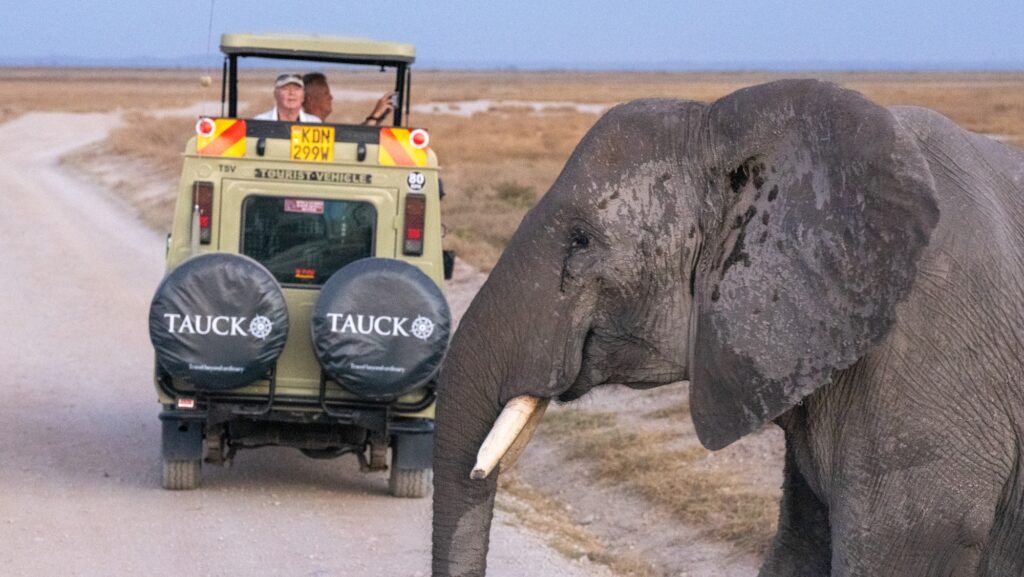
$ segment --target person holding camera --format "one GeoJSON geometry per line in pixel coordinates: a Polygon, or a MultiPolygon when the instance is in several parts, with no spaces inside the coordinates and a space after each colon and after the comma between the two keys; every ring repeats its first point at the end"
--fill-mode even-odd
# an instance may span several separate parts
{"type": "MultiPolygon", "coordinates": [[[[325,122],[333,110],[333,97],[324,74],[320,72],[314,72],[304,75],[302,79],[305,87],[305,96],[302,108],[308,113],[316,116],[325,122]]],[[[379,126],[387,116],[394,110],[396,93],[392,91],[383,95],[376,103],[370,115],[361,123],[365,125],[379,126]]]]}

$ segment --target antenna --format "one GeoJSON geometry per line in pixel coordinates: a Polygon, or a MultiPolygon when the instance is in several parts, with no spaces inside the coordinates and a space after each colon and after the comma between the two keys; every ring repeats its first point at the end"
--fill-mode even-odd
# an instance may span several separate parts
{"type": "Polygon", "coordinates": [[[201,109],[204,116],[206,116],[208,104],[210,100],[210,88],[212,85],[212,79],[210,71],[210,67],[213,21],[214,14],[215,0],[210,0],[210,7],[208,23],[208,31],[206,51],[204,62],[204,74],[200,79],[200,83],[204,88],[203,100],[201,104],[201,109]]]}

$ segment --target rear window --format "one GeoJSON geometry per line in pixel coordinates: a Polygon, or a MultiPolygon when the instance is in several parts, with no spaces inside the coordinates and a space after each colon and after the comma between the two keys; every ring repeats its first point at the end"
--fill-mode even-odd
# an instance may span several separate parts
{"type": "Polygon", "coordinates": [[[338,269],[353,261],[373,255],[373,245],[376,211],[371,203],[350,201],[251,196],[243,202],[243,216],[244,226],[240,252],[265,265],[281,284],[321,285],[338,269]]]}

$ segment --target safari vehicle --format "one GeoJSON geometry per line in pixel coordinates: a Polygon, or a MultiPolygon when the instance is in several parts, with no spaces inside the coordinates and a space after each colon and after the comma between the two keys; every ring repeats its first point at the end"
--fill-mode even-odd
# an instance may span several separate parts
{"type": "Polygon", "coordinates": [[[415,56],[411,45],[344,38],[231,34],[223,36],[222,116],[198,118],[195,136],[187,142],[167,255],[167,274],[157,290],[150,309],[150,336],[156,352],[155,383],[161,405],[163,488],[192,490],[200,484],[201,463],[227,464],[239,449],[273,446],[291,446],[316,459],[355,454],[365,472],[390,470],[389,493],[402,497],[423,497],[431,481],[435,375],[449,343],[450,315],[442,290],[444,271],[438,166],[426,131],[409,127],[410,66],[415,56]],[[390,126],[294,123],[239,118],[239,64],[250,57],[303,63],[361,65],[393,74],[397,103],[390,126]]]}

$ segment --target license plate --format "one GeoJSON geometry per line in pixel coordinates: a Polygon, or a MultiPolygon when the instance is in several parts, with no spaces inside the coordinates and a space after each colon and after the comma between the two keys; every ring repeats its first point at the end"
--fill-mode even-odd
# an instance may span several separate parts
{"type": "Polygon", "coordinates": [[[292,126],[291,133],[291,151],[290,158],[294,160],[322,162],[333,162],[335,136],[335,127],[323,126],[319,127],[311,126],[292,126]]]}

